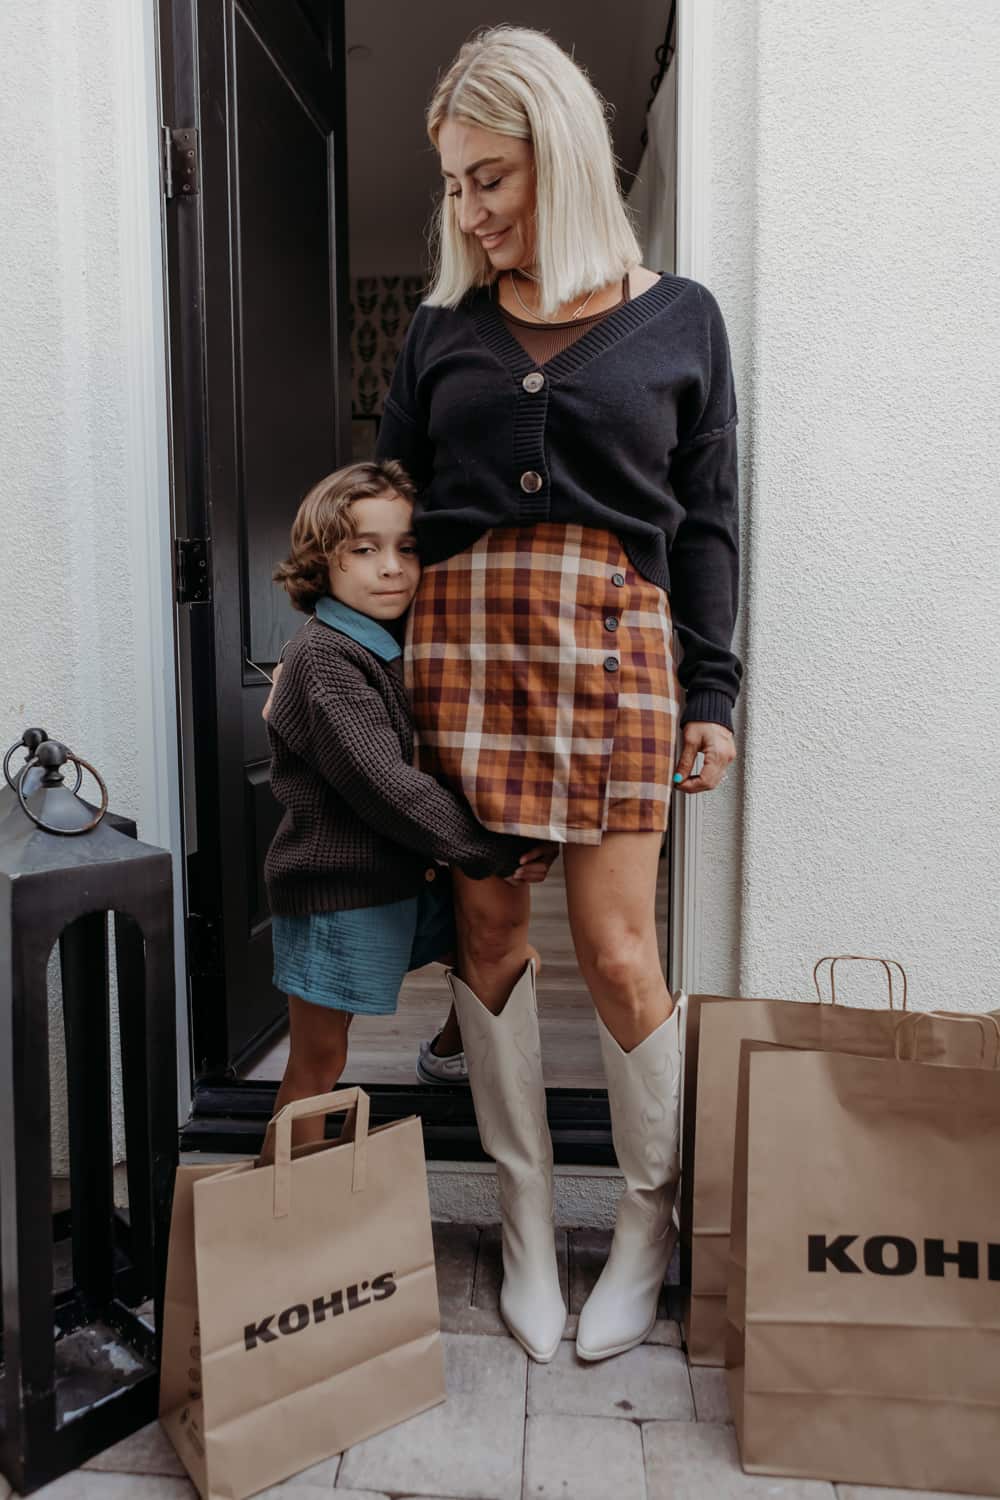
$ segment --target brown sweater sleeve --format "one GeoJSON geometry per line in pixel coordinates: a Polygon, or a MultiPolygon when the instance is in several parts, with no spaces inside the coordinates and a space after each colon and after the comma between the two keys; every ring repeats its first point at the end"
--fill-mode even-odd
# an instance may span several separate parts
{"type": "MultiPolygon", "coordinates": [[[[313,682],[281,683],[288,691],[276,694],[270,724],[279,735],[346,799],[358,816],[383,836],[425,856],[456,865],[474,879],[512,874],[531,842],[488,830],[478,822],[465,802],[407,761],[382,697],[350,663],[337,663],[337,681],[330,680],[329,661],[322,683],[313,682]]],[[[291,664],[302,672],[306,661],[291,664]]]]}

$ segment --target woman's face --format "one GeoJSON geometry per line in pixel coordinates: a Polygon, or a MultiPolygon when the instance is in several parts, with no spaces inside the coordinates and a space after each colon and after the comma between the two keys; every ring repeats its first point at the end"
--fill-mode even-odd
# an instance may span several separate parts
{"type": "Polygon", "coordinates": [[[497,272],[532,265],[535,252],[535,210],[536,204],[533,149],[528,141],[494,133],[456,118],[444,122],[437,138],[446,195],[456,200],[458,222],[462,232],[477,239],[497,272]]]}

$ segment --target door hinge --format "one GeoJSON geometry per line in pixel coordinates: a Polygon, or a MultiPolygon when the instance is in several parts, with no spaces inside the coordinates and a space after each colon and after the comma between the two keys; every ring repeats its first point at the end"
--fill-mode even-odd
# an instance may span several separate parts
{"type": "Polygon", "coordinates": [[[175,542],[175,599],[178,604],[190,604],[211,601],[211,590],[207,538],[177,538],[175,542]]]}
{"type": "Polygon", "coordinates": [[[163,126],[163,176],[164,194],[167,199],[197,195],[200,189],[198,147],[198,132],[192,128],[174,128],[163,126]]]}
{"type": "Polygon", "coordinates": [[[197,978],[215,977],[221,974],[220,931],[218,922],[200,913],[192,912],[187,915],[187,964],[189,976],[197,978]]]}

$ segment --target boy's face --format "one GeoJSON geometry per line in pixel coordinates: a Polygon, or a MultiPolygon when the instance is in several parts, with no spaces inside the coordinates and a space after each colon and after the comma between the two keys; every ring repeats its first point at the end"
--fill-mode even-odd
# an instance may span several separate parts
{"type": "Polygon", "coordinates": [[[392,621],[402,616],[410,605],[419,582],[421,569],[412,524],[412,505],[405,498],[393,494],[353,501],[351,515],[357,529],[355,535],[343,542],[329,560],[330,594],[353,609],[379,621],[392,621]]]}

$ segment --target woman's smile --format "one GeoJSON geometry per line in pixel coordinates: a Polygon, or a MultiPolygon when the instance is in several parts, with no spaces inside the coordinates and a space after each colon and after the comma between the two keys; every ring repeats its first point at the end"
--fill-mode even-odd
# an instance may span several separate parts
{"type": "Polygon", "coordinates": [[[488,253],[498,247],[502,242],[509,232],[509,227],[501,230],[479,235],[478,237],[482,246],[488,253]]]}

